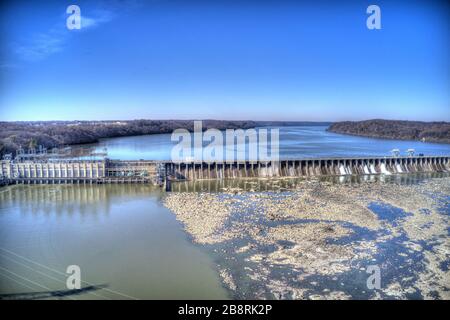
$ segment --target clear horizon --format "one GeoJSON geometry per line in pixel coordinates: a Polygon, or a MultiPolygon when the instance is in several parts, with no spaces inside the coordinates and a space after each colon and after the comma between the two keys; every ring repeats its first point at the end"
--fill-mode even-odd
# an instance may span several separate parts
{"type": "Polygon", "coordinates": [[[408,1],[375,1],[381,9],[382,30],[369,30],[366,26],[366,8],[373,2],[349,1],[339,5],[330,1],[320,1],[310,6],[306,2],[280,1],[217,1],[213,3],[198,0],[185,2],[170,0],[148,2],[136,0],[124,1],[74,1],[81,9],[81,30],[68,30],[66,24],[68,3],[49,1],[19,1],[1,3],[0,15],[1,41],[0,56],[0,79],[2,86],[0,98],[0,121],[100,121],[145,119],[154,120],[190,120],[194,119],[327,122],[378,119],[422,121],[450,121],[450,84],[449,43],[450,23],[447,17],[449,5],[444,2],[408,1]]]}
{"type": "Polygon", "coordinates": [[[83,122],[120,121],[137,121],[141,120],[148,121],[244,121],[267,122],[287,122],[310,123],[330,123],[347,121],[351,121],[355,122],[380,120],[385,121],[400,121],[421,122],[425,122],[429,123],[434,122],[443,122],[448,123],[450,121],[444,120],[432,120],[428,121],[416,120],[394,119],[387,119],[376,118],[372,119],[350,120],[336,120],[332,121],[322,120],[298,120],[286,119],[274,120],[262,119],[258,120],[252,119],[240,119],[238,118],[234,119],[204,118],[170,118],[140,118],[118,119],[110,118],[112,119],[64,119],[34,120],[0,120],[0,122],[76,122],[78,121],[83,122]]]}

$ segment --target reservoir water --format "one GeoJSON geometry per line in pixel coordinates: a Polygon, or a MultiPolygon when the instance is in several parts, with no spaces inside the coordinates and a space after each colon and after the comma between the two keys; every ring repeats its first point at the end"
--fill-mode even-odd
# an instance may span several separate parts
{"type": "MultiPolygon", "coordinates": [[[[363,156],[389,156],[392,149],[399,149],[403,154],[410,148],[415,149],[417,154],[422,153],[426,155],[450,155],[450,144],[425,143],[417,141],[409,141],[378,139],[337,134],[326,131],[327,126],[299,126],[297,127],[281,127],[279,133],[279,145],[280,159],[295,159],[319,157],[340,157],[363,156]]],[[[149,135],[104,139],[97,143],[83,147],[96,152],[101,152],[106,148],[108,153],[108,157],[112,159],[133,160],[141,159],[150,160],[170,160],[172,147],[178,142],[172,142],[170,134],[160,134],[156,135],[149,135]]]]}

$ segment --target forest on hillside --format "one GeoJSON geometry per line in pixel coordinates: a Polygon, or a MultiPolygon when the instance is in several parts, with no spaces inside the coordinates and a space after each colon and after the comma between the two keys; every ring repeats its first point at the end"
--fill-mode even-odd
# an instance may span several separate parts
{"type": "Polygon", "coordinates": [[[427,142],[450,143],[450,122],[429,122],[409,121],[387,120],[375,119],[377,120],[357,121],[346,121],[333,123],[328,129],[328,131],[336,133],[387,139],[412,140],[427,142]]]}

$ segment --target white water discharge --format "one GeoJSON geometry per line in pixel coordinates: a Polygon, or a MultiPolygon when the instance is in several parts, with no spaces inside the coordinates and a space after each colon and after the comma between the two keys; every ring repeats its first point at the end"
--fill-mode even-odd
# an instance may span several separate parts
{"type": "Polygon", "coordinates": [[[372,174],[376,174],[378,172],[376,172],[374,164],[370,164],[370,171],[372,174]]]}
{"type": "Polygon", "coordinates": [[[260,176],[265,177],[269,176],[268,175],[267,168],[265,167],[261,167],[259,172],[260,174],[260,176]]]}
{"type": "Polygon", "coordinates": [[[363,168],[365,174],[370,174],[369,168],[368,168],[366,164],[365,164],[363,168]]]}
{"type": "Polygon", "coordinates": [[[396,164],[396,168],[398,173],[403,173],[403,171],[400,165],[401,164],[396,164]]]}
{"type": "Polygon", "coordinates": [[[387,175],[391,175],[391,174],[387,169],[385,163],[381,163],[380,167],[381,171],[381,173],[387,175]]]}
{"type": "Polygon", "coordinates": [[[296,174],[294,167],[289,167],[289,171],[288,169],[289,173],[290,176],[295,176],[296,174]]]}
{"type": "Polygon", "coordinates": [[[344,166],[342,164],[339,166],[340,174],[343,175],[347,175],[347,173],[344,166]]]}

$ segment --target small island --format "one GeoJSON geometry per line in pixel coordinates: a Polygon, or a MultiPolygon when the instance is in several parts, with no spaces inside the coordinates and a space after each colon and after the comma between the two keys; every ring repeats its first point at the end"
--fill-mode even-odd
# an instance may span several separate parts
{"type": "Polygon", "coordinates": [[[327,129],[329,132],[368,137],[388,139],[407,140],[411,140],[427,142],[450,143],[450,122],[427,122],[411,121],[391,120],[373,119],[375,120],[357,121],[349,121],[335,122],[327,129]]]}

